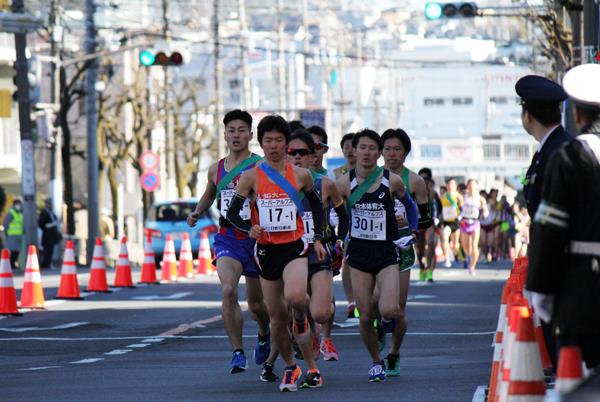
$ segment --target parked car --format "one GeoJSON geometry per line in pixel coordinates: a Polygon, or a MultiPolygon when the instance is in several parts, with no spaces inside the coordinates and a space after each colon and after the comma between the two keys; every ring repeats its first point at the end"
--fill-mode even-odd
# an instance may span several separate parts
{"type": "Polygon", "coordinates": [[[202,230],[209,229],[209,241],[212,247],[214,240],[214,235],[218,227],[218,212],[212,208],[202,215],[194,227],[189,227],[186,221],[188,214],[194,210],[198,201],[197,199],[183,199],[181,200],[158,202],[153,205],[150,210],[146,222],[144,230],[146,236],[150,235],[152,248],[156,258],[157,264],[162,260],[167,235],[171,234],[174,241],[175,251],[178,257],[184,233],[188,233],[194,258],[197,258],[200,242],[200,234],[202,230]]]}

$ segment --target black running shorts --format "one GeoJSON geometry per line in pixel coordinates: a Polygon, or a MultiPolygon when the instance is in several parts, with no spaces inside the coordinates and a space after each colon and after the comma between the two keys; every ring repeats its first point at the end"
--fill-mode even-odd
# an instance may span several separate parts
{"type": "Polygon", "coordinates": [[[397,265],[399,261],[399,257],[398,248],[390,241],[374,241],[351,238],[346,249],[347,262],[349,266],[364,272],[376,275],[383,269],[391,265],[397,265]]]}
{"type": "Polygon", "coordinates": [[[281,279],[285,267],[292,261],[298,258],[306,258],[307,256],[305,244],[301,239],[290,243],[271,245],[266,245],[256,244],[255,253],[255,257],[259,271],[260,276],[265,279],[273,281],[281,279]]]}

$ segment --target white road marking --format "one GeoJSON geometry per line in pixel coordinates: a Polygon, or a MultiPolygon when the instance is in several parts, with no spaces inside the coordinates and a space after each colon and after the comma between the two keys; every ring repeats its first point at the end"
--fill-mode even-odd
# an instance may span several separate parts
{"type": "Polygon", "coordinates": [[[135,344],[127,345],[126,348],[143,348],[151,345],[148,343],[141,343],[139,344],[135,344]]]}
{"type": "Polygon", "coordinates": [[[70,362],[70,364],[87,364],[94,363],[98,361],[105,360],[104,358],[90,358],[86,359],[83,359],[78,361],[70,362]]]}
{"type": "Polygon", "coordinates": [[[51,369],[56,368],[60,368],[63,366],[44,366],[40,367],[34,367],[23,369],[17,369],[17,371],[33,371],[51,369]]]}
{"type": "Polygon", "coordinates": [[[155,300],[174,300],[181,299],[189,295],[193,294],[193,292],[179,292],[181,293],[176,293],[169,296],[157,296],[159,295],[141,296],[133,297],[130,299],[135,300],[142,300],[146,301],[155,300]]]}
{"type": "Polygon", "coordinates": [[[72,323],[68,323],[52,327],[36,327],[4,328],[0,328],[0,331],[9,332],[20,333],[34,331],[40,331],[57,330],[68,329],[89,324],[89,322],[76,322],[72,323]]]}
{"type": "Polygon", "coordinates": [[[115,350],[108,352],[102,354],[104,355],[122,355],[132,351],[132,349],[116,349],[115,350]]]}
{"type": "Polygon", "coordinates": [[[164,338],[150,338],[142,340],[142,342],[154,343],[158,343],[164,341],[164,338]]]}
{"type": "Polygon", "coordinates": [[[408,300],[417,300],[428,299],[437,298],[437,296],[431,295],[418,294],[416,295],[410,295],[408,296],[408,300]]]}

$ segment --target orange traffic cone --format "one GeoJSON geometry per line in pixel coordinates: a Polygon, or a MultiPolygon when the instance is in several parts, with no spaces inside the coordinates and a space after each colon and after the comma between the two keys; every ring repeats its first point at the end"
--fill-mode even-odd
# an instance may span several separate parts
{"type": "Polygon", "coordinates": [[[73,243],[70,239],[66,244],[61,272],[60,283],[56,298],[59,299],[81,299],[79,285],[77,277],[73,243]]]}
{"type": "Polygon", "coordinates": [[[115,275],[113,287],[122,287],[135,288],[135,285],[133,283],[130,262],[126,243],[127,241],[127,237],[123,236],[121,240],[121,244],[117,262],[115,275]]]}
{"type": "Polygon", "coordinates": [[[198,265],[197,274],[209,275],[213,272],[212,259],[209,240],[207,231],[203,230],[200,235],[201,237],[199,250],[198,257],[198,265]]]}
{"type": "Polygon", "coordinates": [[[567,393],[574,389],[583,379],[583,374],[581,354],[579,347],[573,346],[565,346],[560,349],[558,364],[557,377],[555,386],[555,390],[563,394],[567,393]]]}
{"type": "Polygon", "coordinates": [[[161,280],[168,281],[176,281],[177,277],[177,272],[175,251],[174,244],[171,234],[168,234],[166,239],[165,246],[163,254],[163,261],[161,273],[161,280]]]}
{"type": "Polygon", "coordinates": [[[526,307],[522,306],[522,300],[515,296],[511,296],[507,310],[508,310],[508,329],[505,333],[502,346],[501,361],[499,368],[496,393],[498,397],[498,400],[504,402],[507,396],[511,368],[513,363],[512,360],[512,348],[514,347],[517,331],[517,324],[520,317],[529,315],[529,311],[526,307]]]}
{"type": "Polygon", "coordinates": [[[18,311],[16,293],[13,280],[11,264],[10,263],[10,251],[7,249],[3,249],[1,253],[0,264],[0,315],[23,315],[18,311]]]}
{"type": "Polygon", "coordinates": [[[545,371],[550,372],[552,369],[552,364],[547,347],[544,336],[540,318],[534,313],[533,315],[536,337],[540,351],[540,353],[542,360],[542,365],[545,371]]]}
{"type": "Polygon", "coordinates": [[[185,277],[189,278],[193,277],[193,258],[192,254],[191,245],[188,233],[184,233],[180,251],[179,266],[178,275],[180,278],[185,277]]]}
{"type": "Polygon", "coordinates": [[[100,237],[97,237],[96,239],[90,271],[90,278],[87,291],[92,292],[103,292],[107,293],[111,292],[108,288],[106,272],[106,267],[103,244],[100,237]]]}
{"type": "Polygon", "coordinates": [[[148,236],[145,247],[144,252],[144,258],[141,271],[141,278],[140,283],[151,284],[159,284],[157,278],[155,257],[152,249],[150,236],[148,236]]]}
{"type": "Polygon", "coordinates": [[[21,308],[36,308],[43,309],[45,300],[44,297],[37,255],[37,247],[31,244],[28,249],[28,254],[26,264],[25,278],[21,295],[21,308]]]}
{"type": "Polygon", "coordinates": [[[511,361],[510,376],[507,402],[543,402],[546,392],[543,369],[535,334],[532,318],[529,316],[519,316],[517,324],[517,333],[514,345],[511,350],[511,361]]]}

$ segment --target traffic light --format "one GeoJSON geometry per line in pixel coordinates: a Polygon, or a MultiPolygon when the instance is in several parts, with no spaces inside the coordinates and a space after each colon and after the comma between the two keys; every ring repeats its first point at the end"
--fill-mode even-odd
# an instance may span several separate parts
{"type": "Polygon", "coordinates": [[[149,50],[141,50],[139,57],[139,61],[141,65],[146,67],[153,66],[179,66],[183,64],[183,57],[181,53],[176,51],[168,55],[164,51],[160,51],[156,52],[149,50]]]}
{"type": "Polygon", "coordinates": [[[478,8],[476,2],[459,2],[439,3],[434,2],[425,4],[425,15],[428,20],[436,20],[442,18],[455,18],[459,17],[466,18],[471,18],[478,15],[478,8]]]}

